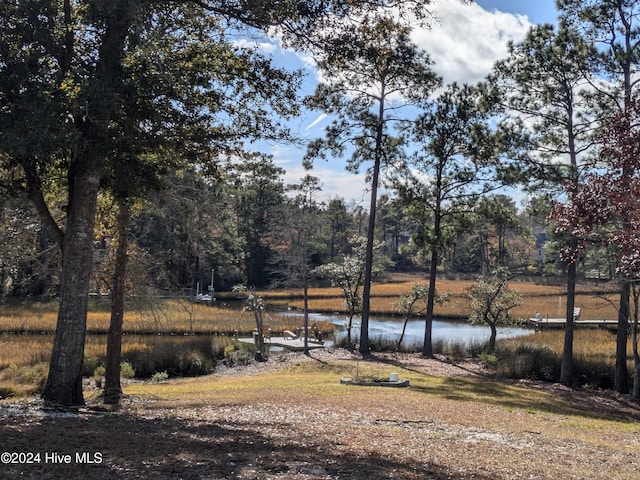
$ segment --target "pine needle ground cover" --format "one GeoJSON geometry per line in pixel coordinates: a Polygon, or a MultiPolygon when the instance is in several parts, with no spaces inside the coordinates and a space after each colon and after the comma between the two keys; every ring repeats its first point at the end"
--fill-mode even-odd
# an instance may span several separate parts
{"type": "Polygon", "coordinates": [[[0,465],[2,478],[81,478],[316,479],[518,479],[635,479],[639,470],[640,410],[617,396],[567,389],[554,385],[531,382],[505,382],[492,377],[478,365],[431,360],[412,355],[378,355],[367,361],[338,350],[312,353],[311,359],[296,353],[242,370],[232,369],[202,378],[170,380],[162,383],[135,382],[126,386],[127,397],[119,411],[103,412],[88,409],[70,413],[42,411],[37,404],[0,404],[0,436],[13,451],[99,454],[100,463],[0,465]],[[384,376],[392,372],[410,380],[411,387],[399,389],[342,385],[339,380],[345,376],[366,375],[384,376]]]}

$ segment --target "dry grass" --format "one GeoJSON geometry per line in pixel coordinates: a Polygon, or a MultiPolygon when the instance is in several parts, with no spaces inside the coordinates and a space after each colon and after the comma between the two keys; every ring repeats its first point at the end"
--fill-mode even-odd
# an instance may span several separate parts
{"type": "MultiPolygon", "coordinates": [[[[518,290],[523,298],[523,305],[514,309],[512,313],[518,318],[527,319],[534,316],[535,311],[552,318],[564,316],[566,307],[565,290],[563,286],[543,285],[534,283],[513,281],[510,286],[518,290]]],[[[604,295],[601,291],[605,285],[587,283],[579,285],[577,290],[576,305],[582,309],[581,318],[588,319],[617,319],[617,312],[615,308],[616,296],[615,292],[604,295]]],[[[435,306],[435,316],[443,318],[468,318],[470,314],[466,291],[474,282],[469,280],[451,280],[444,278],[437,280],[437,289],[441,294],[450,293],[450,300],[444,304],[435,306]]],[[[426,283],[428,281],[416,276],[414,279],[376,285],[372,286],[371,311],[378,314],[392,314],[397,313],[395,305],[401,294],[410,291],[412,284],[416,282],[426,283]]],[[[340,312],[345,310],[344,301],[339,292],[334,298],[329,295],[332,290],[326,289],[324,295],[314,295],[309,302],[309,308],[314,311],[325,312],[340,312]]],[[[302,300],[295,299],[289,302],[290,307],[302,309],[302,300]]]]}
{"type": "Polygon", "coordinates": [[[136,383],[126,386],[127,398],[118,413],[81,412],[76,415],[57,415],[24,405],[0,405],[0,435],[7,450],[50,452],[73,455],[77,452],[100,452],[104,461],[98,464],[3,465],[3,478],[181,478],[301,480],[341,478],[356,480],[384,479],[481,480],[541,479],[634,480],[640,467],[637,453],[640,446],[639,407],[597,392],[581,392],[550,385],[502,382],[449,363],[412,356],[379,356],[366,361],[339,352],[314,352],[311,359],[291,353],[281,364],[274,359],[251,372],[171,381],[164,383],[136,383]],[[382,376],[394,371],[411,381],[410,389],[392,389],[341,385],[339,379],[357,372],[382,376]]]}
{"type": "MultiPolygon", "coordinates": [[[[129,309],[125,316],[124,329],[130,333],[160,332],[230,334],[237,330],[244,333],[252,331],[254,324],[253,314],[238,308],[224,308],[224,301],[215,307],[178,300],[164,300],[153,303],[151,308],[134,310],[129,309]]],[[[54,332],[57,316],[57,304],[40,304],[34,303],[17,307],[4,307],[0,313],[0,330],[15,332],[54,332]]],[[[521,282],[512,282],[511,286],[519,290],[523,298],[523,305],[513,310],[515,316],[525,319],[533,316],[535,312],[552,317],[562,316],[565,303],[564,287],[521,282]]],[[[601,294],[602,285],[585,284],[579,286],[576,305],[582,308],[581,318],[594,319],[613,319],[617,317],[615,293],[601,294]]],[[[426,281],[417,276],[402,276],[400,281],[372,285],[371,312],[378,314],[396,314],[396,304],[401,294],[408,292],[415,281],[426,281]]],[[[466,280],[450,280],[443,278],[438,280],[438,292],[451,294],[451,300],[442,305],[436,305],[435,315],[442,317],[468,318],[469,314],[468,302],[465,296],[466,289],[474,282],[466,280]]],[[[345,309],[340,290],[335,288],[310,289],[309,310],[320,312],[341,312],[345,309]]],[[[258,292],[271,307],[278,306],[302,309],[303,303],[298,290],[283,290],[258,292]]],[[[107,305],[98,302],[90,311],[87,320],[87,327],[90,332],[105,332],[109,329],[110,316],[107,305]]],[[[274,331],[297,328],[299,322],[290,317],[269,313],[265,320],[274,331]]],[[[329,325],[320,327],[330,329],[329,325]]]]}
{"type": "MultiPolygon", "coordinates": [[[[153,309],[139,310],[130,310],[126,313],[123,327],[125,332],[130,334],[163,333],[178,333],[233,334],[237,331],[243,334],[251,333],[256,324],[253,313],[244,311],[240,308],[226,308],[222,306],[213,307],[181,300],[164,300],[156,302],[153,309]]],[[[58,314],[54,310],[55,304],[40,305],[39,304],[4,309],[0,315],[0,331],[27,333],[54,332],[58,314]]],[[[110,313],[103,308],[94,306],[89,312],[87,318],[87,328],[90,333],[105,333],[109,330],[110,313]]],[[[268,312],[264,316],[265,325],[274,330],[280,332],[286,329],[294,330],[302,325],[299,318],[268,312]]],[[[331,330],[332,326],[319,323],[319,328],[325,333],[331,330]]]]}
{"type": "MultiPolygon", "coordinates": [[[[221,300],[215,308],[178,300],[164,300],[143,311],[127,313],[124,328],[128,333],[155,332],[222,334],[230,335],[237,331],[241,334],[250,334],[255,324],[253,314],[237,308],[226,308],[221,300]]],[[[1,335],[0,340],[0,383],[11,388],[13,392],[30,392],[37,377],[46,371],[52,346],[51,335],[1,335]]],[[[5,308],[0,315],[0,330],[26,332],[51,332],[55,329],[57,304],[33,304],[5,308]]],[[[513,281],[513,286],[519,289],[524,298],[524,305],[513,313],[527,319],[536,311],[552,317],[561,316],[564,305],[563,287],[513,281]]],[[[414,281],[420,281],[420,276],[395,277],[395,282],[373,285],[372,313],[393,313],[399,295],[409,290],[414,281]]],[[[436,307],[436,316],[464,318],[468,316],[468,304],[463,292],[471,285],[472,281],[455,281],[439,278],[438,290],[452,294],[451,301],[436,307]]],[[[576,304],[582,308],[582,318],[599,319],[616,317],[615,308],[598,294],[589,293],[595,289],[593,285],[580,285],[576,304]]],[[[338,289],[311,289],[311,311],[338,312],[345,308],[338,289]]],[[[583,356],[586,360],[610,365],[615,351],[609,334],[603,334],[603,338],[592,338],[584,342],[599,352],[583,356]]],[[[89,332],[107,332],[109,323],[108,303],[94,303],[87,319],[89,332]]],[[[165,349],[175,349],[175,346],[160,345],[155,337],[136,340],[129,336],[124,340],[123,353],[149,351],[160,352],[165,349]]],[[[302,327],[302,318],[265,313],[266,327],[278,332],[302,327]]],[[[296,290],[261,292],[269,305],[302,307],[302,301],[290,297],[301,293],[296,290]]],[[[106,350],[104,336],[88,335],[85,357],[99,363],[106,350]]],[[[319,322],[318,326],[325,334],[333,330],[332,324],[319,322]]],[[[561,338],[552,345],[553,351],[562,352],[561,338]]],[[[615,294],[610,294],[610,300],[615,301],[615,294]]],[[[575,355],[581,355],[578,347],[575,355]]]]}

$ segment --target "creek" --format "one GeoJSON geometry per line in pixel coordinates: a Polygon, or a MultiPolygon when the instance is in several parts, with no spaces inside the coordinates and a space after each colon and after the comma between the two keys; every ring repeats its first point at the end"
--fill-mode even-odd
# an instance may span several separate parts
{"type": "MultiPolygon", "coordinates": [[[[469,346],[488,341],[490,336],[490,327],[482,325],[472,325],[464,321],[436,320],[432,324],[432,341],[469,346]]],[[[369,320],[369,338],[374,341],[381,340],[391,342],[397,341],[401,334],[404,322],[396,317],[372,316],[369,320]]],[[[424,340],[425,326],[424,318],[408,321],[403,341],[404,345],[422,344],[424,340]]],[[[337,342],[346,336],[346,327],[347,317],[343,315],[334,315],[310,313],[309,318],[310,324],[314,321],[325,321],[336,325],[335,337],[337,342]]],[[[530,328],[502,326],[497,328],[497,339],[501,339],[528,335],[533,332],[530,328]]],[[[355,341],[359,337],[360,324],[359,319],[354,319],[352,330],[352,337],[355,341]]],[[[287,315],[302,316],[299,312],[286,312],[287,315]]]]}

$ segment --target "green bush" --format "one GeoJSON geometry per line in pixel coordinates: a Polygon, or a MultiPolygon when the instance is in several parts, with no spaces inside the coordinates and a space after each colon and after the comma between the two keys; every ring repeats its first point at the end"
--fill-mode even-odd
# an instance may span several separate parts
{"type": "Polygon", "coordinates": [[[236,344],[229,344],[224,347],[223,354],[223,358],[226,358],[232,354],[239,349],[236,344]]]}
{"type": "Polygon", "coordinates": [[[214,367],[213,360],[202,352],[197,350],[190,350],[180,355],[178,361],[178,369],[181,375],[192,376],[204,375],[212,372],[214,367]]]}
{"type": "Polygon", "coordinates": [[[169,376],[168,372],[164,371],[162,372],[157,372],[152,375],[151,380],[154,382],[159,383],[168,379],[170,377],[169,376]]]}
{"type": "Polygon", "coordinates": [[[236,349],[229,351],[223,360],[223,364],[228,367],[235,366],[240,366],[247,365],[251,364],[254,360],[256,349],[254,345],[248,344],[248,346],[240,349],[236,349]]]}
{"type": "Polygon", "coordinates": [[[38,365],[27,368],[24,372],[22,376],[23,383],[34,385],[39,388],[43,388],[46,380],[46,369],[43,364],[38,364],[38,365]]]}
{"type": "Polygon", "coordinates": [[[93,377],[101,377],[105,375],[106,369],[104,365],[99,365],[94,369],[93,373],[93,377]]]}
{"type": "Polygon", "coordinates": [[[82,373],[83,376],[88,377],[93,375],[97,367],[104,363],[105,358],[93,357],[86,357],[85,355],[83,364],[82,373]]]}
{"type": "Polygon", "coordinates": [[[485,351],[482,351],[480,355],[480,359],[485,363],[488,365],[496,365],[498,361],[498,359],[495,353],[491,353],[491,354],[485,351]]]}
{"type": "Polygon", "coordinates": [[[120,374],[121,378],[130,379],[135,377],[135,371],[133,367],[130,363],[125,361],[126,362],[121,362],[120,367],[120,374]]]}

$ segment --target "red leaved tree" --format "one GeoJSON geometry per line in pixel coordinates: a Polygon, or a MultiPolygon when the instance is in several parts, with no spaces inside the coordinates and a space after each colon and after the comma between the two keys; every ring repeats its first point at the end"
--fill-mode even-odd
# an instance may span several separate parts
{"type": "MultiPolygon", "coordinates": [[[[576,244],[562,252],[563,261],[576,264],[586,246],[595,244],[611,247],[615,253],[617,262],[616,270],[622,283],[629,285],[640,280],[640,101],[631,104],[627,111],[614,115],[604,123],[600,136],[599,169],[585,177],[583,183],[566,183],[567,203],[555,205],[552,217],[557,223],[557,230],[573,235],[577,240],[576,244]]],[[[615,389],[622,393],[627,391],[626,351],[630,313],[629,295],[620,297],[616,362],[615,389]]],[[[634,314],[633,342],[635,362],[633,395],[640,398],[640,360],[636,340],[637,314],[634,314]]]]}

